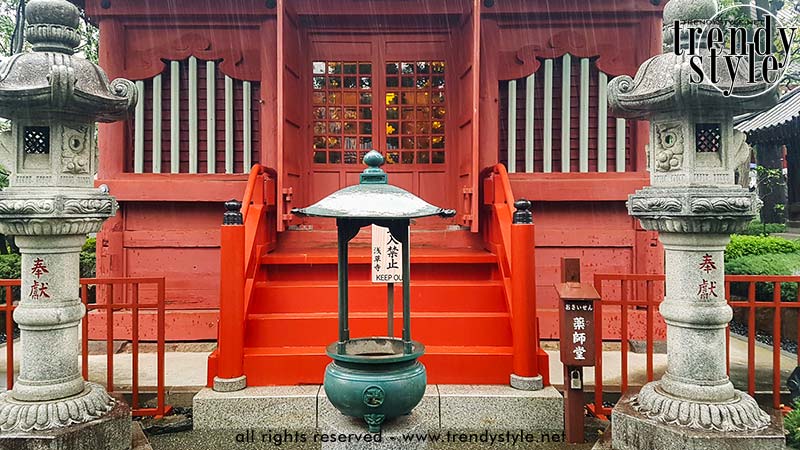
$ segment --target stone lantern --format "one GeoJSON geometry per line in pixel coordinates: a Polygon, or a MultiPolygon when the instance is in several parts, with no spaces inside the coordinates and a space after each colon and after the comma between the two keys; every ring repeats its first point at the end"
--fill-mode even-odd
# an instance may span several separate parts
{"type": "Polygon", "coordinates": [[[400,188],[387,184],[387,175],[380,167],[384,162],[383,156],[373,149],[363,159],[368,166],[360,176],[360,184],[343,188],[307,208],[293,209],[293,213],[305,216],[336,218],[338,231],[338,314],[339,339],[327,347],[327,353],[334,361],[327,366],[324,381],[325,392],[332,404],[345,415],[363,418],[373,433],[379,432],[385,419],[410,413],[423,397],[426,386],[426,370],[417,359],[424,354],[424,345],[411,339],[410,306],[410,266],[409,227],[411,219],[431,216],[452,217],[456,211],[436,207],[400,188]],[[361,228],[373,224],[388,228],[392,236],[401,244],[403,323],[402,339],[391,336],[350,338],[348,314],[348,244],[359,232],[361,228]]]}
{"type": "MultiPolygon", "coordinates": [[[[120,440],[116,433],[124,431],[128,437],[106,448],[129,448],[130,416],[126,405],[115,402],[100,385],[84,382],[79,369],[79,324],[86,311],[79,298],[79,253],[88,233],[97,232],[105,220],[116,213],[117,203],[104,188],[93,188],[97,154],[94,122],[112,122],[125,118],[136,103],[136,88],[129,80],[119,79],[109,82],[102,68],[74,54],[79,44],[79,10],[66,0],[31,0],[26,7],[27,25],[26,36],[34,51],[17,54],[5,60],[0,67],[0,116],[11,120],[11,131],[0,135],[0,146],[5,152],[2,163],[10,172],[9,187],[0,193],[0,232],[14,236],[22,254],[22,275],[21,298],[13,317],[21,330],[20,373],[11,391],[0,394],[0,430],[20,438],[26,431],[37,439],[51,431],[66,440],[71,429],[76,430],[70,448],[91,448],[82,441],[92,436],[85,427],[102,421],[101,437],[120,440]]],[[[0,448],[7,436],[0,433],[0,448]]]]}
{"type": "MultiPolygon", "coordinates": [[[[726,373],[725,354],[725,332],[733,313],[726,301],[724,275],[724,251],[731,234],[745,229],[760,208],[760,202],[754,194],[734,183],[734,170],[750,156],[742,135],[733,129],[733,116],[763,109],[776,103],[777,93],[764,83],[749,83],[746,72],[734,77],[733,95],[727,96],[708,82],[693,83],[687,35],[678,36],[677,43],[670,34],[676,20],[685,25],[711,19],[717,11],[716,0],[671,0],[664,9],[664,52],[643,63],[635,77],[622,76],[612,80],[608,88],[610,107],[621,117],[650,120],[650,140],[648,154],[651,185],[629,196],[628,212],[640,220],[644,229],[657,231],[665,249],[666,295],[659,309],[667,324],[667,370],[662,379],[645,385],[638,393],[627,394],[613,411],[612,445],[615,450],[647,448],[670,450],[721,448],[783,448],[779,420],[761,410],[752,397],[734,388],[726,373]]],[[[706,74],[710,73],[709,50],[696,48],[706,74]]],[[[730,79],[723,74],[722,85],[731,85],[730,79]]]]}

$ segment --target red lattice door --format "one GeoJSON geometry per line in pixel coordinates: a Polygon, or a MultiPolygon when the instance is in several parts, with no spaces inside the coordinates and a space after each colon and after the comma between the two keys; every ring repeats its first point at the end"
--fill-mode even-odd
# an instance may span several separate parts
{"type": "MultiPolygon", "coordinates": [[[[455,184],[451,182],[451,163],[455,158],[448,149],[448,134],[451,125],[447,116],[447,91],[449,76],[444,41],[429,35],[417,38],[406,35],[356,36],[326,36],[311,37],[311,60],[307,68],[310,73],[309,137],[306,152],[311,161],[310,200],[315,201],[342,187],[358,183],[358,176],[363,169],[362,158],[370,150],[375,149],[385,156],[387,163],[384,168],[390,175],[390,182],[410,191],[433,204],[451,208],[457,198],[455,184]]],[[[442,220],[424,222],[443,226],[442,220]]]]}

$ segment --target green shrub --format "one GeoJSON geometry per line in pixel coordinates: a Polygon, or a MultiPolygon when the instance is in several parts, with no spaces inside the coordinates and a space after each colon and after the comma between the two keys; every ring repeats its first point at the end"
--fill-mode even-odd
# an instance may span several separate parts
{"type": "MultiPolygon", "coordinates": [[[[767,254],[746,256],[726,261],[725,266],[725,273],[731,275],[794,275],[800,273],[800,253],[785,253],[781,254],[767,254]]],[[[798,290],[797,283],[781,283],[781,299],[785,301],[796,301],[798,290]]],[[[772,300],[773,288],[773,283],[756,283],[756,300],[772,300]]],[[[746,297],[748,283],[731,283],[731,294],[740,297],[746,297]]]]}
{"type": "Polygon", "coordinates": [[[80,278],[92,278],[96,277],[96,253],[84,251],[80,253],[80,278]]]}
{"type": "Polygon", "coordinates": [[[20,278],[21,272],[20,273],[21,261],[21,255],[17,254],[7,254],[3,255],[0,255],[0,279],[16,279],[20,278]]]}
{"type": "Polygon", "coordinates": [[[780,233],[786,231],[786,225],[781,223],[762,223],[757,219],[749,223],[748,229],[741,232],[740,234],[745,235],[764,236],[769,235],[775,233],[780,233]]]}
{"type": "Polygon", "coordinates": [[[794,409],[787,414],[784,419],[784,427],[786,431],[786,443],[789,448],[800,449],[800,402],[795,402],[794,409]]]}
{"type": "Polygon", "coordinates": [[[729,261],[743,257],[768,254],[782,254],[800,252],[800,241],[794,241],[779,237],[769,236],[753,236],[733,235],[725,251],[725,260],[729,261]]]}
{"type": "Polygon", "coordinates": [[[86,239],[86,241],[82,247],[81,251],[84,252],[96,253],[96,238],[92,237],[86,239]]]}

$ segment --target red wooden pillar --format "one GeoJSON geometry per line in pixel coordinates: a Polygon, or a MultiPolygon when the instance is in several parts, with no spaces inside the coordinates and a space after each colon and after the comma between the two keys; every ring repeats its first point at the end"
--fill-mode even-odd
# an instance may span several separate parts
{"type": "Polygon", "coordinates": [[[539,371],[538,358],[539,340],[536,316],[534,237],[534,226],[530,209],[531,203],[523,198],[514,203],[516,209],[511,227],[511,268],[512,300],[511,304],[513,345],[512,375],[510,383],[512,387],[524,390],[537,390],[543,388],[543,378],[539,371]]]}
{"type": "MultiPolygon", "coordinates": [[[[96,273],[97,277],[126,277],[127,273],[124,240],[126,204],[121,202],[119,210],[115,216],[106,221],[97,236],[96,273]]],[[[125,152],[128,147],[126,140],[126,120],[98,125],[98,156],[97,177],[101,180],[114,179],[125,171],[125,152]]],[[[110,79],[125,77],[125,29],[116,18],[105,18],[99,21],[99,36],[100,44],[98,50],[99,63],[110,79]]],[[[107,285],[97,287],[98,302],[125,303],[126,289],[112,289],[107,285]]],[[[115,194],[112,190],[111,195],[115,194]]]]}
{"type": "MultiPolygon", "coordinates": [[[[128,147],[125,136],[126,121],[120,121],[112,123],[99,125],[98,146],[100,154],[98,160],[98,178],[102,180],[112,178],[124,172],[125,160],[125,151],[128,147]]],[[[98,52],[100,66],[106,71],[108,78],[112,79],[125,76],[125,30],[116,18],[108,18],[100,21],[99,26],[99,34],[100,44],[98,52]]]]}
{"type": "Polygon", "coordinates": [[[226,210],[221,231],[221,244],[220,315],[218,331],[218,369],[213,386],[214,391],[230,392],[243,389],[246,385],[246,378],[243,371],[244,337],[244,296],[245,274],[244,260],[245,230],[239,202],[233,200],[225,203],[226,210]]]}

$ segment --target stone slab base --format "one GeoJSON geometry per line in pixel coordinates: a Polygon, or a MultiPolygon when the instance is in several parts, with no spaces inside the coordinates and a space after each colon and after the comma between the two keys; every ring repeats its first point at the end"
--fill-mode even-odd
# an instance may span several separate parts
{"type": "Polygon", "coordinates": [[[42,431],[24,432],[9,432],[0,434],[0,449],[7,450],[130,450],[132,439],[132,425],[130,408],[122,402],[117,401],[114,407],[108,414],[93,421],[73,426],[42,431]]]}
{"type": "MultiPolygon", "coordinates": [[[[632,353],[643,354],[647,354],[647,341],[643,340],[629,339],[629,348],[632,353]]],[[[654,354],[666,354],[667,352],[666,340],[657,340],[653,342],[653,350],[654,354]]]]}
{"type": "Polygon", "coordinates": [[[250,387],[232,392],[218,392],[205,387],[193,397],[193,429],[198,430],[231,429],[243,429],[256,428],[261,429],[300,430],[317,428],[317,403],[321,385],[309,385],[307,386],[280,386],[250,387]]]}
{"type": "MultiPolygon", "coordinates": [[[[536,391],[523,391],[504,385],[429,385],[421,402],[408,417],[394,419],[408,426],[425,430],[531,430],[564,431],[563,396],[552,386],[536,391]]],[[[335,430],[366,429],[359,420],[345,417],[330,404],[322,387],[318,385],[300,386],[249,387],[235,392],[217,392],[205,387],[194,398],[193,418],[195,430],[244,429],[248,428],[290,430],[327,429],[335,430]]]]}
{"type": "Polygon", "coordinates": [[[564,400],[560,392],[551,386],[535,391],[525,391],[502,385],[438,385],[440,397],[440,421],[442,429],[465,430],[489,430],[510,431],[531,430],[564,431],[564,400]]]}
{"type": "Polygon", "coordinates": [[[783,450],[785,446],[782,415],[775,411],[771,412],[771,423],[766,429],[756,432],[714,432],[670,425],[655,421],[634,410],[630,404],[630,399],[638,393],[633,391],[625,394],[616,405],[612,413],[613,432],[611,434],[611,447],[594,447],[597,448],[612,448],[618,450],[783,450]]]}

